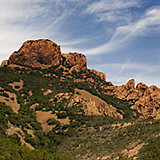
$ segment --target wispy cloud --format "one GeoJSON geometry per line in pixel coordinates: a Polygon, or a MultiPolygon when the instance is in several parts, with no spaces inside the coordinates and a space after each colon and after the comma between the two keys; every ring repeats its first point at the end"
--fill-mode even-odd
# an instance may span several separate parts
{"type": "Polygon", "coordinates": [[[1,47],[0,54],[0,61],[4,60],[4,56],[3,58],[2,55],[6,55],[5,59],[9,57],[9,56],[14,50],[18,50],[21,44],[28,39],[32,39],[47,38],[52,39],[52,37],[54,41],[58,41],[58,43],[60,43],[69,37],[69,33],[65,32],[66,31],[62,28],[66,22],[68,17],[74,12],[76,5],[75,7],[71,6],[67,3],[62,3],[62,1],[52,0],[53,1],[37,0],[33,1],[29,0],[25,1],[21,0],[8,0],[4,1],[0,1],[0,8],[1,12],[0,17],[0,35],[1,33],[0,42],[0,49],[1,47]],[[63,35],[63,39],[62,41],[62,37],[63,35]]]}
{"type": "Polygon", "coordinates": [[[143,35],[147,36],[149,32],[150,33],[152,33],[154,31],[159,32],[160,26],[160,6],[156,6],[158,7],[155,7],[148,9],[144,15],[139,18],[136,22],[129,23],[128,25],[122,26],[118,26],[115,31],[111,39],[104,44],[100,46],[93,48],[90,50],[86,50],[85,53],[90,54],[96,54],[107,53],[112,52],[124,47],[124,46],[135,38],[135,37],[143,35]]]}
{"type": "Polygon", "coordinates": [[[123,9],[139,5],[139,1],[135,0],[129,0],[131,1],[125,0],[113,0],[111,1],[101,0],[97,2],[93,2],[87,9],[87,11],[92,12],[90,13],[96,12],[96,13],[110,10],[123,9]]]}
{"type": "Polygon", "coordinates": [[[111,1],[101,0],[97,2],[94,2],[90,5],[87,8],[85,12],[85,13],[94,14],[96,15],[94,16],[98,18],[98,21],[108,21],[113,22],[118,20],[119,21],[123,19],[124,21],[126,18],[127,17],[123,15],[127,13],[128,13],[129,16],[128,10],[129,8],[134,7],[138,7],[140,5],[140,1],[136,0],[129,0],[131,1],[125,0],[113,0],[111,1]]]}

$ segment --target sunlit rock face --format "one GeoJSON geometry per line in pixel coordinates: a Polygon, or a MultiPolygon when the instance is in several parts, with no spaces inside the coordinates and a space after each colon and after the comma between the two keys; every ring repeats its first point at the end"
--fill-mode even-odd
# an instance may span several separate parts
{"type": "Polygon", "coordinates": [[[47,68],[53,66],[60,65],[62,60],[60,46],[59,46],[55,43],[49,40],[45,40],[44,39],[40,40],[30,40],[25,42],[19,50],[14,52],[10,57],[9,60],[9,64],[16,63],[23,65],[27,65],[29,66],[36,67],[47,68]]]}
{"type": "Polygon", "coordinates": [[[132,79],[128,81],[126,85],[118,86],[110,86],[105,89],[111,90],[111,92],[110,94],[115,96],[118,98],[132,102],[131,103],[131,109],[136,110],[143,115],[140,117],[145,118],[152,117],[157,120],[158,119],[160,119],[160,89],[157,87],[153,85],[149,87],[146,84],[142,83],[143,82],[137,84],[135,88],[135,81],[136,80],[132,79]]]}
{"type": "Polygon", "coordinates": [[[43,39],[39,40],[29,40],[23,43],[23,44],[19,50],[14,52],[10,57],[9,60],[9,64],[16,64],[26,65],[34,67],[47,68],[53,66],[64,65],[62,66],[69,67],[76,66],[76,70],[82,70],[87,69],[87,62],[86,58],[83,54],[75,53],[63,54],[62,55],[60,46],[50,40],[46,40],[43,39]]]}

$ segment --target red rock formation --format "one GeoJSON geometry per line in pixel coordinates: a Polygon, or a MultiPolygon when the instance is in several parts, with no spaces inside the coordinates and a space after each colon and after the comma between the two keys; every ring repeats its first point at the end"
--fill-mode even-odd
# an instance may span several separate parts
{"type": "Polygon", "coordinates": [[[47,67],[55,66],[61,64],[62,59],[61,54],[60,46],[59,46],[55,43],[49,40],[45,40],[43,39],[41,40],[30,40],[25,42],[19,50],[20,51],[16,51],[10,56],[9,60],[9,64],[16,63],[18,63],[22,65],[28,65],[34,67],[49,68],[47,67]]]}
{"type": "Polygon", "coordinates": [[[106,75],[104,73],[100,72],[96,71],[98,70],[93,69],[89,71],[91,71],[91,72],[99,76],[102,80],[106,81],[106,75]]]}
{"type": "Polygon", "coordinates": [[[142,83],[138,83],[136,87],[136,89],[142,92],[146,90],[148,87],[146,84],[142,83]]]}
{"type": "MultiPolygon", "coordinates": [[[[61,52],[60,46],[50,40],[46,40],[42,39],[40,40],[29,40],[23,43],[22,47],[17,51],[16,51],[10,56],[8,61],[4,61],[6,62],[1,65],[3,66],[7,64],[11,65],[14,64],[25,65],[35,67],[39,67],[43,69],[59,65],[59,66],[63,66],[63,68],[67,68],[64,70],[74,71],[78,72],[82,70],[87,70],[87,62],[86,58],[83,54],[75,53],[64,54],[62,53],[61,52]]],[[[106,80],[106,78],[105,74],[102,73],[95,70],[92,70],[93,73],[99,76],[102,80],[106,80]]]]}
{"type": "Polygon", "coordinates": [[[78,70],[74,69],[76,70],[74,71],[79,71],[78,67],[79,68],[81,69],[79,70],[86,70],[87,68],[87,62],[86,58],[83,54],[75,53],[70,53],[68,54],[62,54],[63,60],[63,65],[67,67],[71,67],[70,68],[74,66],[79,66],[74,68],[78,68],[76,69],[78,70]]]}
{"type": "Polygon", "coordinates": [[[48,67],[60,65],[60,64],[68,68],[70,68],[74,66],[75,69],[76,67],[75,71],[86,70],[87,68],[87,62],[86,57],[82,54],[75,53],[63,54],[61,53],[60,46],[59,46],[55,43],[49,40],[45,40],[44,39],[40,40],[30,40],[25,42],[20,49],[12,54],[9,59],[9,64],[16,63],[23,65],[26,65],[34,67],[48,68],[48,67]]]}
{"type": "Polygon", "coordinates": [[[138,83],[135,89],[134,85],[135,87],[135,80],[133,79],[129,81],[128,82],[126,85],[118,86],[110,86],[105,89],[107,89],[111,90],[112,95],[114,95],[118,98],[123,99],[125,99],[129,101],[134,101],[130,104],[132,104],[131,109],[135,109],[140,113],[141,113],[143,118],[153,117],[155,119],[160,119],[160,89],[155,86],[150,86],[149,88],[146,84],[142,83],[138,83]]]}
{"type": "Polygon", "coordinates": [[[30,40],[25,42],[19,50],[14,52],[10,57],[9,60],[9,64],[17,63],[22,65],[26,65],[34,67],[48,68],[48,67],[60,65],[60,64],[68,68],[70,68],[74,66],[75,70],[75,71],[86,70],[87,68],[87,62],[86,57],[82,54],[75,53],[63,54],[61,53],[60,46],[59,46],[55,43],[49,40],[45,40],[44,39],[40,40],[30,40]]]}
{"type": "Polygon", "coordinates": [[[135,81],[136,80],[132,79],[131,80],[130,79],[126,85],[126,89],[129,90],[130,89],[134,89],[135,87],[135,81]]]}

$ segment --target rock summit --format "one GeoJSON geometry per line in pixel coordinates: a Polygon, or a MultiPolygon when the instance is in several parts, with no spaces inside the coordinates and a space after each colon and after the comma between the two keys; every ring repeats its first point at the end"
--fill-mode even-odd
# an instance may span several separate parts
{"type": "Polygon", "coordinates": [[[55,66],[62,65],[66,67],[72,67],[78,65],[81,70],[83,70],[87,69],[86,57],[82,54],[75,53],[63,54],[61,51],[60,46],[50,40],[46,40],[42,39],[40,40],[29,40],[23,43],[22,47],[17,51],[16,51],[9,57],[8,64],[17,64],[26,65],[34,67],[39,67],[43,69],[48,68],[52,66],[55,66]]]}

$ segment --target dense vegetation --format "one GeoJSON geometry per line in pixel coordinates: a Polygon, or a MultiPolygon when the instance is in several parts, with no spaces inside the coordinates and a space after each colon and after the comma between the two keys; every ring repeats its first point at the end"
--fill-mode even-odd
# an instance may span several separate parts
{"type": "Polygon", "coordinates": [[[156,137],[158,138],[154,138],[150,140],[149,139],[148,145],[147,145],[141,150],[139,159],[142,160],[159,160],[160,158],[160,148],[159,150],[160,142],[160,137],[156,137]]]}
{"type": "Polygon", "coordinates": [[[113,96],[106,95],[107,90],[103,89],[110,84],[102,80],[96,75],[90,72],[89,70],[80,72],[79,73],[75,72],[63,74],[64,70],[62,69],[57,70],[57,67],[52,67],[44,70],[37,68],[27,67],[27,69],[14,68],[14,69],[4,67],[0,69],[0,96],[6,97],[6,101],[15,101],[15,97],[10,97],[8,93],[15,93],[18,104],[20,104],[20,108],[16,114],[10,106],[6,105],[6,103],[0,103],[0,144],[2,144],[0,150],[0,159],[53,159],[58,160],[65,159],[69,159],[68,157],[60,155],[67,155],[75,159],[95,159],[99,156],[101,158],[109,154],[111,159],[117,156],[122,159],[128,158],[121,153],[127,147],[128,151],[142,142],[149,145],[144,147],[139,156],[147,157],[149,155],[154,158],[154,156],[151,151],[153,147],[153,152],[158,155],[159,152],[158,147],[160,141],[159,138],[151,142],[152,137],[154,137],[159,134],[160,128],[159,121],[154,121],[153,119],[143,120],[138,120],[138,112],[135,116],[130,108],[130,102],[118,99],[113,96]],[[123,115],[124,119],[114,118],[104,114],[103,116],[89,116],[85,114],[81,103],[76,103],[70,107],[66,107],[69,103],[69,99],[63,99],[59,101],[56,95],[60,93],[69,93],[72,97],[73,93],[79,95],[80,93],[75,93],[75,88],[83,89],[107,102],[109,104],[117,108],[117,111],[123,115]],[[49,132],[44,132],[42,128],[41,123],[37,121],[36,111],[41,111],[46,112],[50,111],[57,116],[58,119],[62,119],[69,118],[70,123],[64,125],[54,118],[49,118],[46,122],[49,126],[54,126],[49,132]],[[20,78],[23,82],[23,88],[19,90],[17,85],[14,90],[10,84],[14,82],[20,82],[20,78]],[[6,131],[10,128],[9,124],[20,129],[13,134],[9,136],[6,131]],[[36,149],[32,151],[25,146],[21,146],[20,137],[23,137],[25,142],[29,144],[36,149]],[[87,81],[75,81],[76,79],[83,80],[87,80],[87,78],[92,78],[95,82],[87,81]],[[45,96],[44,94],[49,89],[53,91],[45,96]],[[29,108],[34,104],[39,104],[33,109],[29,108]],[[33,135],[29,134],[28,130],[33,130],[33,135]],[[134,142],[138,143],[134,146],[128,146],[134,142]],[[130,125],[125,125],[129,123],[130,121],[130,125]]]}
{"type": "Polygon", "coordinates": [[[60,155],[61,154],[54,154],[50,153],[45,150],[31,150],[25,146],[20,146],[16,144],[15,144],[9,139],[0,139],[0,144],[3,144],[1,145],[0,146],[0,160],[72,160],[69,157],[60,155]]]}

